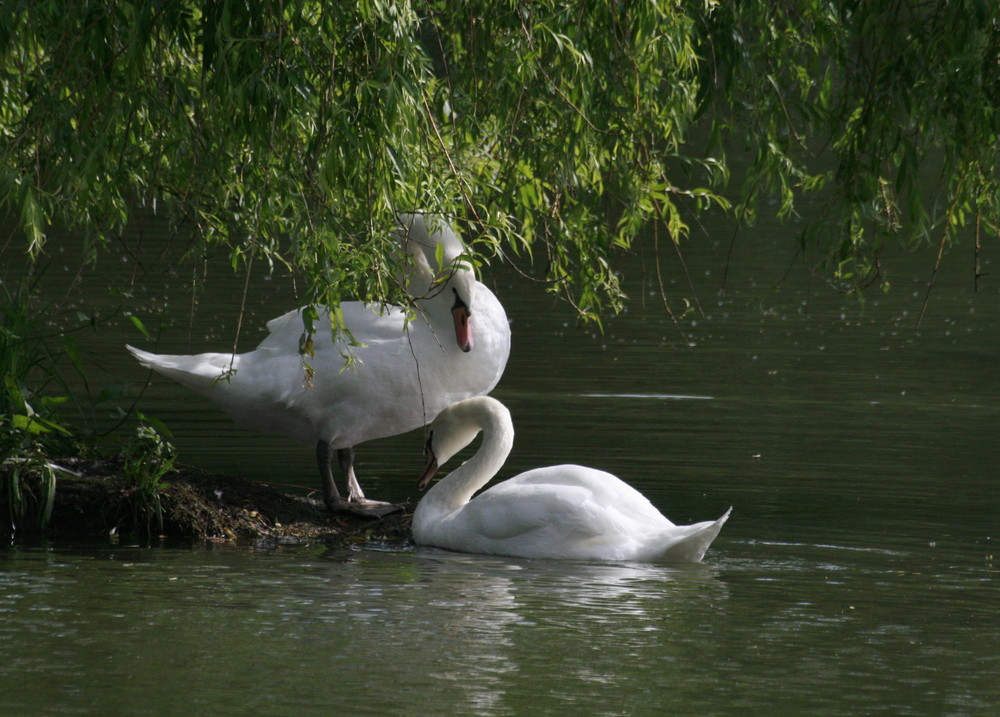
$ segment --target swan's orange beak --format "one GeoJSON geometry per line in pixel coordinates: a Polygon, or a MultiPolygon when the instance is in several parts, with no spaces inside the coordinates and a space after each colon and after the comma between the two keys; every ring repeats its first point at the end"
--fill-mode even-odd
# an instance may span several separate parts
{"type": "Polygon", "coordinates": [[[426,489],[435,475],[439,467],[435,457],[431,451],[427,451],[427,461],[423,472],[418,481],[418,489],[422,490],[426,489]]]}
{"type": "Polygon", "coordinates": [[[455,301],[451,310],[453,315],[457,343],[460,349],[464,352],[469,352],[473,347],[474,343],[471,326],[471,312],[467,304],[462,300],[457,291],[453,287],[453,292],[455,295],[455,301]]]}
{"type": "Polygon", "coordinates": [[[457,304],[452,310],[455,326],[456,339],[459,347],[463,352],[468,352],[473,348],[474,344],[470,321],[471,315],[467,307],[463,304],[457,304]]]}

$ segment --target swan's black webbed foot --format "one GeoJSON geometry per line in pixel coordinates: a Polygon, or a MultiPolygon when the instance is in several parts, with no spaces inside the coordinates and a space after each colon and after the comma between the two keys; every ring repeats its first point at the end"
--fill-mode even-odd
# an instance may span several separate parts
{"type": "Polygon", "coordinates": [[[364,517],[375,518],[381,518],[394,513],[401,512],[406,509],[406,505],[366,499],[352,501],[338,498],[326,501],[327,509],[335,513],[347,512],[364,517]]]}

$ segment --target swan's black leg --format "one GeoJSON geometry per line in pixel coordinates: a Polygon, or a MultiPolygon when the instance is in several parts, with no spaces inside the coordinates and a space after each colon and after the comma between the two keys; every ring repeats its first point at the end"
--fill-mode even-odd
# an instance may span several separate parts
{"type": "Polygon", "coordinates": [[[342,498],[335,484],[332,468],[333,449],[330,442],[319,440],[316,447],[317,460],[322,482],[324,503],[329,511],[336,512],[345,511],[368,517],[379,517],[403,510],[406,506],[366,499],[362,492],[353,469],[354,450],[349,447],[338,450],[338,460],[342,471],[347,479],[348,491],[348,500],[342,498]]]}
{"type": "Polygon", "coordinates": [[[324,502],[329,510],[336,510],[343,501],[335,484],[332,468],[332,449],[330,443],[320,440],[316,447],[316,455],[322,483],[324,502]]]}
{"type": "Polygon", "coordinates": [[[340,465],[342,475],[346,477],[347,491],[348,495],[347,500],[353,502],[364,501],[365,497],[354,471],[354,452],[352,447],[338,449],[338,458],[340,465]]]}

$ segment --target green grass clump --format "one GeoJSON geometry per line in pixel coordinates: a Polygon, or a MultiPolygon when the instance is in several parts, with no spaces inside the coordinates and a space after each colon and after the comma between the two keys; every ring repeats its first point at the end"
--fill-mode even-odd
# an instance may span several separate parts
{"type": "Polygon", "coordinates": [[[175,452],[173,446],[160,434],[167,431],[163,426],[159,430],[150,423],[150,419],[140,414],[141,421],[132,437],[126,444],[122,454],[126,501],[130,507],[133,525],[137,530],[143,525],[148,533],[155,523],[158,530],[163,531],[163,510],[161,494],[170,485],[163,479],[174,470],[175,452]]]}

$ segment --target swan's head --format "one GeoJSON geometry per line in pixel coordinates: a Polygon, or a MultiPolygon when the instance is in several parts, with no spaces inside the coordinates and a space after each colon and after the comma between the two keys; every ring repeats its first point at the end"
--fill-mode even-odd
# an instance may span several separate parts
{"type": "Polygon", "coordinates": [[[403,256],[407,257],[414,270],[408,278],[408,291],[415,299],[438,297],[439,301],[450,301],[457,346],[464,352],[470,351],[474,345],[471,319],[477,282],[470,262],[465,254],[465,246],[443,218],[416,214],[400,214],[399,219],[401,227],[399,232],[403,256]]]}
{"type": "Polygon", "coordinates": [[[454,299],[451,310],[457,343],[462,352],[470,352],[474,345],[474,339],[471,322],[472,313],[471,308],[473,302],[476,285],[476,281],[471,268],[464,267],[455,269],[446,286],[451,289],[454,299]]]}
{"type": "Polygon", "coordinates": [[[483,396],[466,399],[451,405],[440,413],[429,426],[425,450],[426,462],[424,470],[418,482],[418,488],[424,489],[428,486],[438,470],[442,466],[452,457],[472,442],[487,424],[491,430],[497,430],[504,426],[510,427],[511,421],[508,409],[495,399],[483,396]]]}
{"type": "Polygon", "coordinates": [[[448,224],[444,217],[417,213],[405,213],[399,215],[399,236],[403,239],[406,250],[412,253],[419,249],[422,253],[427,265],[449,264],[466,251],[465,245],[448,224]],[[439,250],[441,254],[441,261],[437,260],[439,250]]]}

